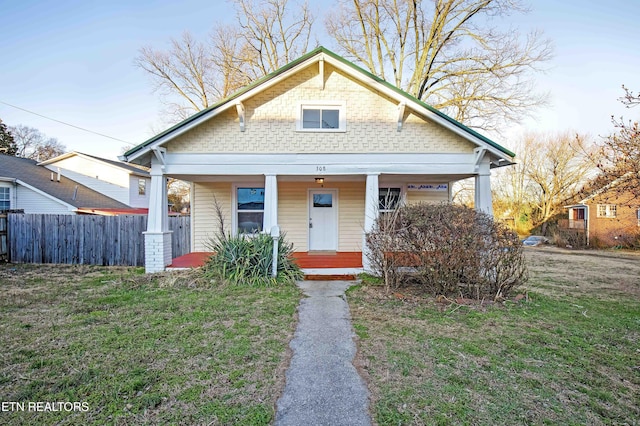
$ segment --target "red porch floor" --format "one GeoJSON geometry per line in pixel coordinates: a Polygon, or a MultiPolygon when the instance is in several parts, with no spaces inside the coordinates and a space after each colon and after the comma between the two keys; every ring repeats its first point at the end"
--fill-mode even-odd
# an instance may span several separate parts
{"type": "MultiPolygon", "coordinates": [[[[362,252],[339,252],[331,253],[319,252],[321,253],[296,252],[293,255],[299,266],[303,269],[340,268],[362,268],[362,252]]],[[[190,268],[203,266],[207,259],[212,254],[209,252],[193,252],[173,259],[169,268],[190,268]]]]}

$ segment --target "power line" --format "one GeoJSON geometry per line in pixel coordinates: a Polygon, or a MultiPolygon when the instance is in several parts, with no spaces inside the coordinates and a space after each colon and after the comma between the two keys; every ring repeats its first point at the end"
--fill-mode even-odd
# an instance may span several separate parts
{"type": "Polygon", "coordinates": [[[94,134],[100,136],[121,142],[128,144],[132,144],[130,142],[110,136],[90,130],[68,123],[34,112],[8,103],[0,100],[0,103],[23,111],[61,124],[75,128],[79,130],[94,134]]]}

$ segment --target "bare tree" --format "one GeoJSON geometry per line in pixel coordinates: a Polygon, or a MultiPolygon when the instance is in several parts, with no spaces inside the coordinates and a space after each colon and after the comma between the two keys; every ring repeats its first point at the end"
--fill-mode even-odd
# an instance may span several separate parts
{"type": "Polygon", "coordinates": [[[567,132],[554,136],[539,136],[531,135],[525,138],[525,148],[529,154],[529,160],[524,169],[525,176],[532,188],[532,204],[535,208],[533,220],[534,225],[544,224],[553,216],[561,211],[563,202],[579,191],[584,184],[595,172],[590,159],[586,154],[590,150],[586,137],[567,132]]]}
{"type": "MultiPolygon", "coordinates": [[[[601,143],[597,165],[602,173],[598,178],[591,183],[591,189],[598,189],[615,181],[615,185],[611,188],[614,193],[636,200],[640,198],[640,129],[638,121],[626,120],[621,117],[617,120],[613,115],[611,119],[616,131],[610,135],[601,143]]],[[[629,108],[637,106],[640,102],[640,95],[636,95],[623,85],[625,95],[619,100],[629,108]]]]}
{"type": "Polygon", "coordinates": [[[179,119],[183,119],[196,112],[209,107],[217,101],[230,95],[238,89],[286,64],[307,50],[313,22],[313,18],[306,3],[292,6],[290,0],[232,0],[236,13],[235,24],[219,25],[214,28],[207,44],[197,40],[186,31],[180,39],[172,39],[170,49],[162,50],[146,47],[141,49],[134,63],[151,76],[156,90],[160,92],[167,107],[167,111],[179,119]]]}
{"type": "Polygon", "coordinates": [[[56,139],[48,137],[37,129],[23,125],[11,126],[11,132],[14,136],[15,142],[18,149],[15,155],[19,157],[27,158],[39,161],[44,161],[62,154],[66,151],[67,147],[56,139]]]}
{"type": "Polygon", "coordinates": [[[532,112],[532,108],[544,103],[546,96],[535,94],[531,77],[552,54],[551,44],[538,31],[523,36],[515,29],[499,30],[493,24],[494,20],[527,10],[519,0],[445,0],[423,1],[397,0],[340,0],[340,6],[326,21],[327,30],[335,39],[342,53],[363,64],[373,73],[403,89],[418,98],[446,112],[453,117],[470,125],[488,130],[498,129],[505,121],[515,121],[532,112]]]}

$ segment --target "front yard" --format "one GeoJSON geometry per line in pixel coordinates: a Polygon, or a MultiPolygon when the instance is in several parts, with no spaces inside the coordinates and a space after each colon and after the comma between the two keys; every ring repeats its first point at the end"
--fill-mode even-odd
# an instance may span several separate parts
{"type": "Polygon", "coordinates": [[[132,270],[112,268],[35,265],[1,265],[0,270],[0,332],[3,338],[0,353],[0,401],[4,403],[0,418],[0,424],[46,425],[51,424],[269,424],[273,419],[275,402],[284,382],[288,342],[293,333],[299,293],[294,286],[273,288],[193,287],[186,276],[178,283],[170,276],[151,279],[132,270]],[[43,404],[29,407],[28,402],[43,404]]]}
{"type": "MultiPolygon", "coordinates": [[[[190,274],[147,276],[131,269],[40,265],[0,265],[0,334],[0,384],[0,424],[237,424],[256,425],[273,423],[275,403],[282,389],[300,294],[296,287],[248,288],[202,285],[190,274]]],[[[547,248],[526,251],[531,275],[525,299],[492,306],[467,305],[416,297],[406,290],[387,296],[371,284],[352,288],[348,294],[355,331],[359,335],[357,365],[368,382],[372,398],[371,414],[379,425],[460,424],[640,424],[640,256],[610,253],[572,252],[547,248]]]]}
{"type": "Polygon", "coordinates": [[[526,251],[531,277],[524,300],[486,307],[441,303],[400,293],[385,297],[375,288],[367,285],[352,289],[348,295],[355,329],[359,337],[359,364],[368,380],[373,399],[372,412],[379,425],[461,424],[480,425],[511,424],[630,424],[640,424],[640,256],[567,251],[552,249],[526,251]]]}

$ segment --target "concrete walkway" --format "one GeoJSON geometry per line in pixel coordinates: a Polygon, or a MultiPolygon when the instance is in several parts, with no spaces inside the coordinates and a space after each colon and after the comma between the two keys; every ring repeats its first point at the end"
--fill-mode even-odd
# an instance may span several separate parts
{"type": "Polygon", "coordinates": [[[293,354],[290,365],[286,373],[286,383],[284,393],[278,401],[275,422],[277,426],[296,425],[329,425],[333,426],[346,425],[371,425],[368,409],[368,392],[365,384],[352,363],[356,350],[349,309],[345,297],[345,290],[353,283],[342,281],[302,281],[299,285],[307,297],[301,300],[299,308],[299,322],[293,339],[290,344],[293,354]]]}

